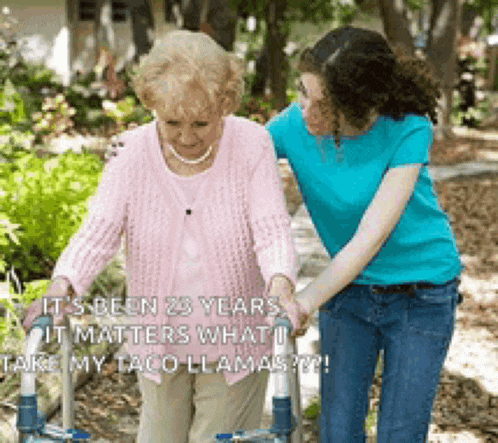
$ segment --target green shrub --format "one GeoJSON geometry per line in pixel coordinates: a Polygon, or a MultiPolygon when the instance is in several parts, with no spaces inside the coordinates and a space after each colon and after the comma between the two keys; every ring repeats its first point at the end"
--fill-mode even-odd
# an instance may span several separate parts
{"type": "MultiPolygon", "coordinates": [[[[0,349],[2,349],[2,353],[14,355],[23,353],[22,346],[24,334],[19,318],[15,315],[4,318],[0,318],[0,349]]],[[[3,301],[2,302],[9,311],[14,312],[14,308],[11,303],[3,301]]]]}
{"type": "Polygon", "coordinates": [[[74,123],[72,118],[76,112],[67,102],[63,94],[59,93],[54,98],[50,97],[46,97],[43,103],[41,112],[37,112],[32,115],[33,120],[35,124],[33,129],[44,144],[51,139],[59,136],[73,128],[74,123]]]}
{"type": "Polygon", "coordinates": [[[466,125],[472,127],[477,127],[487,118],[493,114],[493,110],[492,99],[488,93],[481,93],[485,97],[482,99],[477,99],[475,106],[471,107],[465,112],[461,110],[460,106],[462,102],[462,98],[457,90],[453,94],[451,118],[452,124],[457,125],[465,125],[467,121],[472,123],[466,125]]]}
{"type": "Polygon", "coordinates": [[[10,222],[7,217],[5,213],[0,212],[0,273],[5,273],[7,269],[7,263],[5,259],[5,251],[10,245],[12,243],[19,246],[19,241],[17,236],[16,231],[19,225],[15,225],[10,222]]]}
{"type": "Polygon", "coordinates": [[[13,87],[22,100],[24,108],[25,116],[30,119],[32,113],[41,110],[43,95],[47,93],[54,93],[62,91],[62,83],[55,72],[40,63],[27,62],[22,55],[22,46],[19,38],[17,34],[18,24],[18,20],[10,14],[8,9],[3,8],[0,14],[0,89],[2,92],[13,87]]]}
{"type": "Polygon", "coordinates": [[[39,159],[34,153],[25,153],[14,161],[0,164],[0,206],[9,223],[16,226],[17,244],[10,239],[7,245],[0,244],[0,255],[9,267],[13,266],[19,278],[23,283],[50,277],[55,262],[69,241],[70,237],[75,233],[87,212],[87,199],[95,192],[102,170],[103,165],[96,155],[87,153],[79,154],[69,151],[61,155],[48,159],[39,159]]]}
{"type": "Polygon", "coordinates": [[[40,298],[45,294],[49,284],[49,279],[44,280],[37,280],[27,284],[25,290],[21,295],[17,294],[16,295],[11,283],[10,293],[13,298],[6,300],[2,300],[2,307],[6,312],[6,316],[0,316],[0,348],[4,353],[16,355],[23,352],[22,346],[24,335],[20,313],[13,302],[19,302],[24,306],[28,306],[34,300],[40,298]]]}
{"type": "Polygon", "coordinates": [[[118,101],[105,100],[102,104],[104,114],[115,122],[117,132],[123,131],[131,123],[135,123],[139,125],[152,121],[153,118],[151,113],[147,110],[139,103],[136,100],[133,96],[128,96],[118,101]]]}
{"type": "Polygon", "coordinates": [[[317,419],[321,412],[321,400],[319,395],[318,397],[316,397],[311,400],[309,405],[305,408],[304,412],[304,416],[306,419],[313,420],[317,419]]]}
{"type": "Polygon", "coordinates": [[[22,122],[26,119],[24,104],[23,100],[11,81],[7,79],[4,84],[2,89],[0,92],[0,121],[4,124],[15,125],[22,122]]]}

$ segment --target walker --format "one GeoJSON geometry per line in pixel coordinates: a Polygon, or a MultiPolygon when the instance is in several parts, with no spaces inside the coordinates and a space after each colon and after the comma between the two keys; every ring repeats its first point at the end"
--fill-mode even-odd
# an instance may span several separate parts
{"type": "MultiPolygon", "coordinates": [[[[62,406],[63,428],[47,424],[44,417],[37,408],[36,373],[28,372],[23,372],[21,376],[21,391],[19,399],[17,426],[19,433],[19,443],[37,443],[70,442],[82,443],[91,437],[88,433],[74,428],[74,392],[70,368],[71,344],[69,318],[66,314],[64,318],[66,325],[62,332],[62,406]]],[[[273,396],[273,423],[270,429],[261,429],[244,431],[240,430],[234,433],[220,433],[215,436],[215,443],[222,443],[248,442],[257,443],[303,443],[298,370],[293,374],[289,372],[275,372],[271,374],[275,383],[275,392],[273,396]]],[[[289,336],[292,329],[290,321],[284,317],[278,317],[275,321],[274,343],[275,355],[286,356],[296,351],[295,340],[289,336]]],[[[47,315],[38,317],[33,323],[26,341],[24,354],[27,361],[31,361],[31,356],[35,355],[46,334],[47,328],[52,326],[52,317],[47,315]]]]}
{"type": "MultiPolygon", "coordinates": [[[[47,424],[44,417],[37,408],[36,377],[36,372],[22,372],[21,377],[21,389],[19,400],[17,427],[19,434],[18,443],[35,443],[74,442],[81,443],[90,437],[88,433],[74,429],[74,392],[70,368],[71,343],[70,338],[69,318],[65,316],[66,327],[63,331],[61,347],[62,355],[62,406],[63,428],[47,424]]],[[[27,361],[31,361],[31,356],[35,356],[46,334],[47,328],[52,326],[52,316],[46,315],[39,317],[35,320],[26,340],[24,354],[27,361]]]]}
{"type": "MultiPolygon", "coordinates": [[[[215,443],[222,443],[248,442],[257,443],[303,443],[299,382],[299,373],[297,369],[294,374],[290,371],[284,372],[273,372],[270,376],[274,378],[275,390],[272,401],[273,405],[273,423],[270,429],[246,430],[240,430],[233,433],[220,433],[215,435],[215,443]]],[[[295,340],[290,335],[292,328],[290,320],[285,317],[277,317],[275,321],[274,344],[275,355],[287,356],[296,352],[295,340]]]]}

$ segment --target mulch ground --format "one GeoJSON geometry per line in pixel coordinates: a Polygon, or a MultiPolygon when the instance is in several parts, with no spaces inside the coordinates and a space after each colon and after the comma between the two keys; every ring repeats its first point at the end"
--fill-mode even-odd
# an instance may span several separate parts
{"type": "Polygon", "coordinates": [[[465,162],[485,160],[487,153],[498,154],[498,140],[493,140],[479,139],[468,136],[461,136],[451,140],[434,140],[431,156],[431,163],[434,165],[451,165],[465,162]]]}
{"type": "MultiPolygon", "coordinates": [[[[441,205],[450,217],[460,250],[466,262],[466,272],[473,277],[484,279],[498,273],[498,175],[490,175],[454,179],[435,184],[441,205]]],[[[138,424],[141,401],[136,374],[118,373],[116,363],[112,361],[104,366],[104,371],[93,379],[76,393],[76,427],[92,432],[94,441],[128,443],[133,442],[138,424]]],[[[482,399],[476,384],[449,374],[443,374],[434,411],[435,423],[440,430],[471,430],[485,442],[498,442],[498,404],[490,406],[488,398],[482,399]],[[475,424],[476,410],[486,410],[486,422],[475,424]],[[444,418],[444,423],[436,422],[444,418]]],[[[473,138],[462,137],[448,142],[435,142],[431,161],[438,166],[478,160],[484,151],[498,151],[498,141],[477,140],[473,138]]],[[[498,307],[488,306],[486,310],[469,296],[460,308],[476,315],[494,332],[498,331],[497,324],[498,307]]],[[[302,200],[291,176],[283,170],[287,201],[290,213],[294,213],[302,200]]],[[[376,398],[379,393],[381,380],[376,380],[373,391],[376,398]]]]}

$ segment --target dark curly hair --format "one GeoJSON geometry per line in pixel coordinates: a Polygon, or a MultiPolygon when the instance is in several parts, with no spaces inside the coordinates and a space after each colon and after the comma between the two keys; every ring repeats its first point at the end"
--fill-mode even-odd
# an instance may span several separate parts
{"type": "Polygon", "coordinates": [[[323,80],[324,92],[328,102],[324,111],[331,125],[331,131],[335,136],[336,146],[339,146],[339,108],[350,125],[360,130],[369,125],[372,109],[382,115],[388,115],[397,120],[401,119],[406,113],[414,113],[420,115],[428,115],[433,122],[437,123],[436,109],[437,101],[440,96],[440,83],[434,76],[428,63],[420,58],[408,55],[399,47],[391,47],[381,34],[374,31],[350,26],[335,29],[324,36],[315,44],[302,52],[299,64],[299,71],[316,74],[323,80]]]}

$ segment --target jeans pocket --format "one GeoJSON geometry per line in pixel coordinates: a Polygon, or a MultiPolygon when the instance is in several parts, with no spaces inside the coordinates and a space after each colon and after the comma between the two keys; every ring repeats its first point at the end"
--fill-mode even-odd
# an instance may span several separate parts
{"type": "Polygon", "coordinates": [[[449,284],[435,286],[436,288],[416,290],[410,299],[408,314],[408,325],[411,330],[420,334],[450,338],[454,329],[455,311],[458,295],[457,284],[453,282],[449,284]]]}

